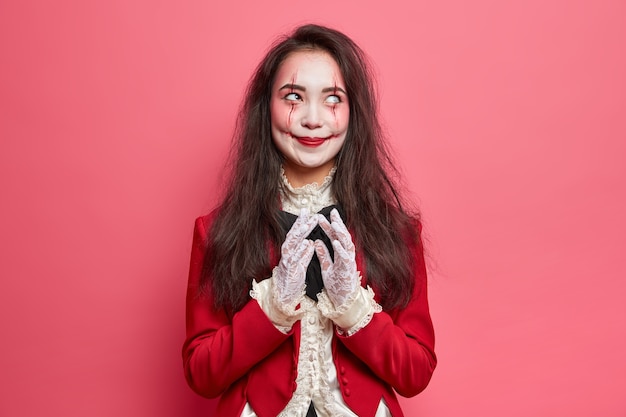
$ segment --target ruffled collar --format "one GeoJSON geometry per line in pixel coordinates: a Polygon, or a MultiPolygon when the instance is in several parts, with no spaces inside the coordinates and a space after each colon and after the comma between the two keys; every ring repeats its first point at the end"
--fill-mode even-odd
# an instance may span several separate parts
{"type": "Polygon", "coordinates": [[[289,182],[281,166],[281,180],[282,184],[281,191],[281,195],[282,209],[295,215],[299,215],[302,208],[307,208],[311,213],[315,213],[325,207],[337,203],[333,195],[331,185],[336,171],[336,167],[332,168],[321,184],[314,182],[297,188],[292,186],[289,182]]]}
{"type": "Polygon", "coordinates": [[[321,185],[315,182],[296,188],[291,185],[285,174],[284,168],[281,166],[281,179],[285,187],[290,193],[295,195],[309,193],[318,192],[322,192],[326,189],[330,187],[336,171],[336,167],[332,167],[328,174],[324,179],[321,185]]]}

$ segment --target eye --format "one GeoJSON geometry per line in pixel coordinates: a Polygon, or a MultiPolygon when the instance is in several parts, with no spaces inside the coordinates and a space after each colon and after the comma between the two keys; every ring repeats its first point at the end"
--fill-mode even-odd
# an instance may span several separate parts
{"type": "Polygon", "coordinates": [[[289,92],[291,93],[286,94],[283,98],[288,101],[297,101],[301,100],[301,96],[297,93],[293,92],[289,92]]]}
{"type": "Polygon", "coordinates": [[[333,104],[337,104],[341,102],[342,101],[340,97],[337,95],[331,95],[327,97],[325,101],[328,103],[333,104]]]}

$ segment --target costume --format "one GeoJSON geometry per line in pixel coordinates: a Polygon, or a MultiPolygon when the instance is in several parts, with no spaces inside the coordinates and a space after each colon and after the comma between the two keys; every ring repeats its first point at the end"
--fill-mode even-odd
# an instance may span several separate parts
{"type": "MultiPolygon", "coordinates": [[[[308,320],[319,319],[312,315],[306,316],[304,324],[298,321],[286,333],[277,328],[263,311],[261,300],[252,299],[239,311],[233,314],[212,308],[211,293],[200,297],[197,292],[210,225],[214,214],[197,219],[192,253],[187,302],[187,338],[183,348],[185,372],[189,384],[199,394],[209,397],[222,396],[218,406],[218,416],[240,416],[244,407],[250,406],[259,417],[275,417],[291,404],[299,401],[296,397],[311,394],[299,387],[296,381],[303,382],[302,371],[309,372],[303,365],[301,346],[308,345],[314,346],[316,336],[308,320]]],[[[373,416],[382,402],[394,417],[403,415],[393,390],[405,396],[417,395],[428,384],[436,363],[433,350],[434,340],[426,293],[426,274],[421,247],[412,247],[410,252],[414,255],[416,284],[411,301],[406,309],[378,312],[368,317],[368,322],[349,336],[332,329],[320,332],[329,338],[319,343],[328,343],[330,367],[321,367],[324,379],[328,370],[335,374],[330,378],[337,383],[334,392],[341,397],[339,401],[359,416],[373,416]]],[[[357,252],[357,268],[365,275],[364,263],[357,252]]],[[[315,304],[308,299],[300,308],[309,309],[315,308],[315,304]]],[[[270,280],[260,281],[261,287],[270,280]]],[[[307,396],[302,402],[311,400],[307,396]]],[[[330,325],[328,321],[321,327],[330,325]]]]}

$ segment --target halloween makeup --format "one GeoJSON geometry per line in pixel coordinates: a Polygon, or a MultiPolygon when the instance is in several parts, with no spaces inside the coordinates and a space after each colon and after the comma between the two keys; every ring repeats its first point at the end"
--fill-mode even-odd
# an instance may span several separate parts
{"type": "Polygon", "coordinates": [[[344,143],[348,127],[349,117],[349,103],[344,81],[339,67],[333,58],[326,52],[318,50],[305,50],[290,54],[280,66],[274,82],[270,106],[272,135],[273,141],[284,157],[284,167],[286,176],[293,186],[299,186],[313,182],[321,183],[334,164],[335,158],[344,143]]]}

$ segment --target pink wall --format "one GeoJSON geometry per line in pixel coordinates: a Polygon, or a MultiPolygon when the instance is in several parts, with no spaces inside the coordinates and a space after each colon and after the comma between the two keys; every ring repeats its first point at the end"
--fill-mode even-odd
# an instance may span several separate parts
{"type": "Polygon", "coordinates": [[[623,417],[626,413],[626,315],[625,300],[626,198],[626,4],[622,1],[508,1],[379,2],[374,5],[345,1],[288,2],[112,1],[29,1],[0,2],[0,237],[0,335],[0,416],[205,417],[213,404],[194,395],[184,384],[179,353],[184,333],[184,293],[193,219],[215,204],[220,173],[242,88],[256,63],[275,35],[299,23],[311,21],[332,25],[352,35],[376,61],[381,87],[383,113],[410,190],[418,195],[425,217],[432,261],[431,301],[438,339],[439,368],[425,393],[403,402],[409,416],[586,416],[623,417]]]}

